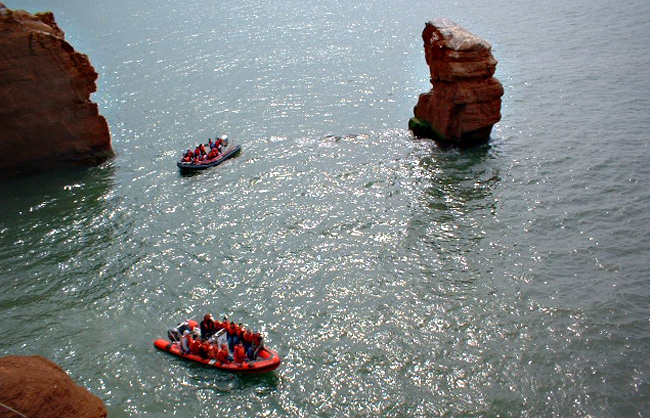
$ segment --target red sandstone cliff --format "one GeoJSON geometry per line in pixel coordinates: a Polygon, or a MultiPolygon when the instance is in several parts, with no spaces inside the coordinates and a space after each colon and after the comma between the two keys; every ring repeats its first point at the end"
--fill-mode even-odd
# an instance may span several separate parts
{"type": "Polygon", "coordinates": [[[0,4],[0,177],[12,175],[23,172],[80,164],[95,164],[113,156],[107,122],[98,112],[98,105],[90,101],[90,94],[96,90],[97,74],[86,56],[75,51],[71,45],[65,41],[63,32],[57,25],[51,12],[31,14],[21,10],[13,11],[0,4]]]}
{"type": "Polygon", "coordinates": [[[59,366],[43,357],[39,356],[7,356],[0,358],[0,417],[21,417],[14,410],[27,417],[51,418],[103,418],[107,417],[107,411],[103,403],[99,398],[80,386],[76,385],[68,375],[59,366]]]}
{"type": "Polygon", "coordinates": [[[416,135],[451,142],[461,146],[469,146],[489,141],[492,125],[500,120],[501,97],[504,91],[500,82],[493,77],[497,62],[491,53],[491,45],[487,42],[449,20],[437,19],[426,24],[423,34],[426,61],[430,69],[432,90],[421,95],[414,109],[415,117],[411,119],[409,126],[416,135]]]}

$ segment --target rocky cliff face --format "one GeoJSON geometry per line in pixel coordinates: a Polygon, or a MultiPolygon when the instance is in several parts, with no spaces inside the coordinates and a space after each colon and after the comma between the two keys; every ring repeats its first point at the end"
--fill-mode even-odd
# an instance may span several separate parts
{"type": "Polygon", "coordinates": [[[414,109],[415,117],[410,120],[409,127],[418,136],[433,138],[463,146],[471,146],[489,141],[492,126],[501,119],[500,111],[503,88],[500,82],[493,77],[497,62],[491,53],[491,45],[487,42],[451,21],[444,19],[437,19],[426,24],[423,35],[426,61],[430,69],[432,90],[421,95],[414,109]]]}
{"type": "Polygon", "coordinates": [[[47,418],[103,418],[107,417],[107,411],[102,401],[85,389],[75,384],[69,376],[59,366],[43,357],[39,356],[7,356],[0,358],[0,417],[17,417],[21,416],[47,418]]]}
{"type": "Polygon", "coordinates": [[[77,52],[65,41],[63,32],[57,25],[51,12],[33,15],[21,10],[15,11],[9,10],[0,2],[0,177],[14,175],[21,172],[73,165],[98,163],[113,155],[107,122],[98,112],[98,105],[90,101],[90,94],[96,90],[97,74],[86,56],[77,52]]]}

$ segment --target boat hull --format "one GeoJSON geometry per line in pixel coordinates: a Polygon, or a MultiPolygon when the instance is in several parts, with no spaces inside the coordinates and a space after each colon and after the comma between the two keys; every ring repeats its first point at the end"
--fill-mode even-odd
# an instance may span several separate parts
{"type": "Polygon", "coordinates": [[[241,373],[259,373],[271,371],[277,368],[281,364],[281,360],[276,351],[263,347],[258,354],[258,359],[253,361],[245,361],[242,363],[235,363],[234,361],[226,362],[220,362],[214,359],[209,359],[193,354],[186,354],[182,353],[179,343],[173,343],[167,340],[161,338],[154,341],[154,346],[158,349],[189,360],[222,370],[241,373]]]}

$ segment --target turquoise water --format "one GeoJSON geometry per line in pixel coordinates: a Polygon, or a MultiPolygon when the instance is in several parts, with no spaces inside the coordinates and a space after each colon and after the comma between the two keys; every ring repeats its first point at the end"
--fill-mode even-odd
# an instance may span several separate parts
{"type": "Polygon", "coordinates": [[[116,158],[94,169],[64,171],[2,182],[0,194],[0,354],[41,354],[53,360],[107,404],[109,416],[428,417],[621,417],[650,415],[650,288],[647,277],[650,242],[650,136],[649,22],[650,6],[644,2],[507,3],[457,2],[403,4],[382,0],[368,4],[291,0],[283,3],[263,2],[176,3],[4,1],[8,7],[53,11],[69,42],[88,55],[100,76],[94,99],[110,123],[116,158]],[[448,16],[492,43],[504,89],[502,121],[493,128],[491,145],[463,152],[441,149],[432,142],[414,139],[405,128],[418,94],[430,89],[421,38],[425,20],[448,16]],[[156,351],[151,343],[180,319],[204,314],[228,315],[266,333],[268,344],[283,356],[283,365],[275,372],[257,376],[237,376],[194,365],[156,351]],[[181,150],[223,132],[244,148],[238,157],[196,176],[180,176],[174,164],[181,150]]]}

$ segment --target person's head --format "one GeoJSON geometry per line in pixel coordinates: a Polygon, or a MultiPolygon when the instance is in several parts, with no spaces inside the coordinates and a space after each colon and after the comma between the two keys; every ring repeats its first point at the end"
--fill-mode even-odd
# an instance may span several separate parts
{"type": "Polygon", "coordinates": [[[204,320],[207,320],[205,321],[212,319],[212,315],[208,313],[207,312],[204,316],[204,320]]]}

